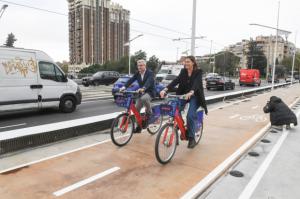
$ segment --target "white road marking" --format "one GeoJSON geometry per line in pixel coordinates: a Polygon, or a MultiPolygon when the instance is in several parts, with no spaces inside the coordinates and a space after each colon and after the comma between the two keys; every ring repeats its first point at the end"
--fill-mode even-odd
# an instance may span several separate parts
{"type": "Polygon", "coordinates": [[[252,107],[252,109],[257,109],[258,107],[259,106],[256,106],[252,107]]]}
{"type": "Polygon", "coordinates": [[[280,138],[276,144],[266,158],[253,177],[247,185],[239,197],[239,199],[249,199],[253,193],[263,176],[266,171],[270,165],[275,156],[276,155],[287,136],[287,131],[285,130],[280,138]]]}
{"type": "MultiPolygon", "coordinates": [[[[200,181],[193,187],[180,198],[183,199],[189,199],[194,198],[198,195],[202,193],[211,185],[223,174],[244,154],[246,152],[259,140],[271,126],[271,124],[269,123],[251,138],[230,156],[224,161],[220,164],[204,178],[200,181]]],[[[293,107],[298,101],[298,97],[297,99],[288,107],[293,107]]],[[[300,114],[300,111],[297,115],[298,118],[300,114]]]]}
{"type": "Polygon", "coordinates": [[[106,140],[89,145],[72,150],[62,153],[52,156],[51,156],[34,161],[27,163],[23,164],[13,167],[0,171],[0,174],[8,172],[14,170],[24,167],[32,165],[38,163],[55,158],[69,154],[75,152],[89,148],[99,145],[109,142],[111,142],[111,139],[108,139],[106,140]]]}
{"type": "Polygon", "coordinates": [[[19,124],[13,125],[8,126],[0,127],[0,129],[10,128],[14,127],[23,126],[27,125],[27,123],[23,123],[19,124]]]}
{"type": "MultiPolygon", "coordinates": [[[[239,199],[249,199],[252,195],[257,186],[267,170],[275,156],[279,150],[284,141],[287,137],[288,133],[285,129],[282,135],[277,142],[273,148],[264,161],[258,169],[255,174],[245,188],[239,197],[239,199]]],[[[300,114],[300,112],[298,112],[297,117],[298,118],[300,114]]]]}
{"type": "Polygon", "coordinates": [[[240,116],[240,114],[235,114],[235,115],[228,117],[231,119],[232,119],[236,118],[240,116]]]}
{"type": "Polygon", "coordinates": [[[101,178],[106,176],[114,172],[115,172],[121,168],[117,167],[114,167],[112,168],[107,170],[96,175],[86,179],[78,182],[53,193],[56,196],[60,196],[65,194],[76,189],[80,188],[80,187],[90,183],[101,178]]]}

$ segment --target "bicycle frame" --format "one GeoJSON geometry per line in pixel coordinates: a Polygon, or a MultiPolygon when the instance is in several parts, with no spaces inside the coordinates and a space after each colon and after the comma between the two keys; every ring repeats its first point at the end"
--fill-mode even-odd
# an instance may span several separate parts
{"type": "MultiPolygon", "coordinates": [[[[143,120],[140,114],[137,110],[134,104],[134,101],[131,97],[130,104],[130,105],[126,112],[126,114],[127,112],[129,117],[128,116],[127,118],[131,118],[130,117],[130,116],[134,115],[137,121],[137,123],[142,129],[142,122],[143,120]]],[[[124,117],[123,118],[119,128],[122,129],[122,126],[123,128],[125,124],[125,126],[124,130],[126,131],[128,127],[129,119],[128,119],[126,120],[126,119],[126,117],[124,117]],[[127,120],[126,121],[126,122],[124,121],[127,120]]]]}
{"type": "MultiPolygon", "coordinates": [[[[176,129],[177,125],[181,133],[181,139],[186,140],[187,138],[186,132],[187,134],[187,132],[184,125],[184,121],[180,112],[179,107],[177,104],[176,109],[175,116],[171,118],[173,121],[173,129],[176,129]]],[[[167,133],[169,129],[169,127],[167,127],[164,134],[162,142],[164,143],[166,141],[167,137],[167,133]]],[[[168,144],[169,146],[173,144],[174,138],[174,133],[172,133],[168,144]]]]}

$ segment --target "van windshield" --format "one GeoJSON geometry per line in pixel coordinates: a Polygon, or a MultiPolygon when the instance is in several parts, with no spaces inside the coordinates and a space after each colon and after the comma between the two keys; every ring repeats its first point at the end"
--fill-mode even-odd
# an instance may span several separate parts
{"type": "Polygon", "coordinates": [[[158,74],[168,74],[170,70],[164,69],[163,69],[159,71],[158,74]]]}

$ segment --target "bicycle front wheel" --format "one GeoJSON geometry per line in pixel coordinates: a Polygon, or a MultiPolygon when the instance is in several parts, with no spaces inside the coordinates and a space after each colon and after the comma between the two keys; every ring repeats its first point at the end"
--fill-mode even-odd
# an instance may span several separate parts
{"type": "Polygon", "coordinates": [[[203,125],[204,125],[203,121],[202,121],[199,128],[198,129],[195,133],[195,138],[196,144],[198,144],[202,136],[203,132],[203,125]]]}
{"type": "Polygon", "coordinates": [[[156,134],[160,129],[162,125],[163,121],[163,117],[161,114],[154,122],[148,125],[147,131],[152,135],[156,134]]]}
{"type": "Polygon", "coordinates": [[[110,133],[112,141],[115,145],[120,146],[120,147],[125,145],[129,142],[132,137],[134,129],[134,125],[133,118],[128,115],[127,113],[123,113],[118,116],[114,120],[111,127],[111,131],[110,133]]]}
{"type": "Polygon", "coordinates": [[[172,123],[166,123],[160,130],[156,138],[155,149],[155,156],[159,163],[164,164],[168,163],[171,160],[175,153],[178,141],[178,134],[177,130],[172,123]]]}

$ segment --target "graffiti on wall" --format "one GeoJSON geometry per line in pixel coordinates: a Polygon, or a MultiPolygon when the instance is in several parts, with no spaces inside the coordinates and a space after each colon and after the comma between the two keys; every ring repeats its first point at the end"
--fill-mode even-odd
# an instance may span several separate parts
{"type": "Polygon", "coordinates": [[[25,60],[20,58],[16,58],[11,60],[2,62],[2,67],[3,65],[6,74],[9,75],[19,74],[26,78],[29,72],[36,73],[37,71],[37,62],[32,58],[28,59],[30,60],[25,60]]]}

